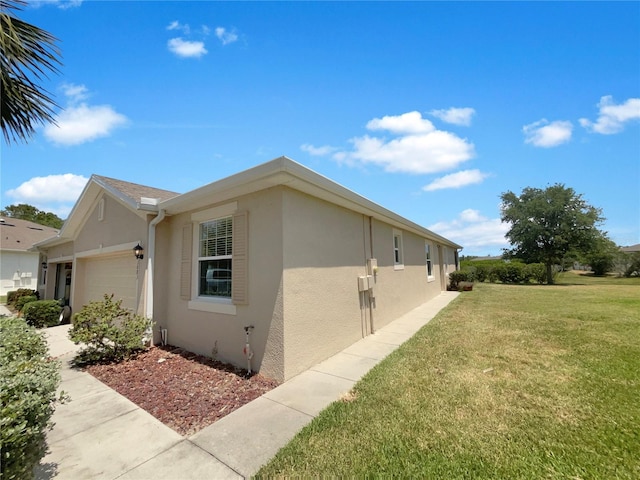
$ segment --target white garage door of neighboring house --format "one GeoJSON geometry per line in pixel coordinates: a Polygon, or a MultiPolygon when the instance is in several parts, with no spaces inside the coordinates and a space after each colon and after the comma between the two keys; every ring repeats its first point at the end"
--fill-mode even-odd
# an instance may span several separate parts
{"type": "Polygon", "coordinates": [[[122,299],[122,307],[136,311],[137,307],[136,297],[137,285],[136,281],[137,277],[136,267],[137,263],[131,252],[122,255],[91,258],[85,260],[85,278],[86,284],[81,287],[84,292],[81,305],[84,305],[91,301],[102,300],[105,294],[114,294],[114,300],[122,299]]]}

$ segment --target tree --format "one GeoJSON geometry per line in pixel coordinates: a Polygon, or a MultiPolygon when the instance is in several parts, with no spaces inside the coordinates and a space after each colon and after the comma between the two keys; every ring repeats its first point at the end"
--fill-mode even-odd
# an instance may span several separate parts
{"type": "Polygon", "coordinates": [[[60,53],[56,45],[57,39],[47,32],[17,18],[11,11],[19,11],[28,3],[24,0],[0,0],[0,75],[1,79],[0,106],[2,132],[7,143],[18,140],[25,141],[35,133],[36,124],[54,123],[54,109],[58,107],[45,90],[35,83],[46,77],[48,72],[58,73],[57,65],[61,65],[59,58],[60,53]]]}
{"type": "Polygon", "coordinates": [[[595,276],[603,276],[614,268],[615,262],[620,252],[618,247],[615,243],[605,236],[603,236],[597,239],[593,248],[584,256],[584,260],[591,268],[595,276]]]}
{"type": "Polygon", "coordinates": [[[48,226],[59,230],[65,222],[52,212],[45,212],[40,210],[33,206],[26,204],[20,204],[16,205],[11,205],[0,211],[0,215],[13,218],[30,221],[38,224],[48,226]]]}
{"type": "Polygon", "coordinates": [[[563,258],[569,254],[585,254],[591,251],[598,239],[605,235],[596,227],[605,220],[601,215],[601,210],[586,203],[584,199],[572,189],[558,184],[543,189],[526,187],[519,196],[510,191],[501,194],[501,222],[512,224],[506,235],[513,247],[508,253],[527,262],[540,262],[546,265],[548,283],[553,284],[553,266],[562,262],[563,258]]]}

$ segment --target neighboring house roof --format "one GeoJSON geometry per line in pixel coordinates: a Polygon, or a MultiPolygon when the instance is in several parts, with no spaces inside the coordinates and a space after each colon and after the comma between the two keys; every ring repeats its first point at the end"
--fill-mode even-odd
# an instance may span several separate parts
{"type": "Polygon", "coordinates": [[[395,226],[441,242],[459,249],[461,246],[383,207],[290,159],[283,156],[273,160],[198,188],[183,194],[153,188],[93,174],[57,238],[43,242],[37,246],[51,246],[73,238],[78,229],[82,226],[83,220],[103,191],[107,191],[124,205],[143,218],[148,214],[164,210],[167,215],[173,215],[205,207],[268,188],[281,185],[288,187],[365,215],[373,217],[395,226]]]}
{"type": "Polygon", "coordinates": [[[623,247],[621,247],[620,250],[627,253],[631,253],[640,252],[640,244],[636,244],[634,245],[623,247]]]}
{"type": "Polygon", "coordinates": [[[27,251],[36,243],[56,236],[59,231],[53,228],[28,221],[9,217],[0,217],[0,247],[2,250],[19,251],[27,251]]]}
{"type": "Polygon", "coordinates": [[[503,260],[503,258],[500,254],[500,256],[482,256],[470,258],[469,260],[474,261],[478,261],[497,260],[503,260]]]}

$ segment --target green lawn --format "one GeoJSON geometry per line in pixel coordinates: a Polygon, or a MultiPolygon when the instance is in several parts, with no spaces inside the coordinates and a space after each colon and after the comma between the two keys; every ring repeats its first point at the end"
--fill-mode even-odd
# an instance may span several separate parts
{"type": "Polygon", "coordinates": [[[349,397],[331,405],[293,439],[270,463],[261,469],[257,476],[307,477],[320,475],[358,477],[397,476],[423,478],[495,478],[640,479],[640,279],[602,279],[564,273],[557,286],[518,286],[478,284],[472,292],[465,292],[403,346],[365,376],[349,397]]]}

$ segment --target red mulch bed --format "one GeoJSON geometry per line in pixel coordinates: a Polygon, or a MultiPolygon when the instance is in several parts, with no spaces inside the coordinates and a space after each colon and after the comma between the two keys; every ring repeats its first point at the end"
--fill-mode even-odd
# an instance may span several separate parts
{"type": "Polygon", "coordinates": [[[134,358],[120,363],[88,366],[86,371],[133,402],[182,435],[187,436],[195,433],[277,386],[277,382],[257,374],[247,377],[246,371],[175,347],[153,347],[134,358]]]}

